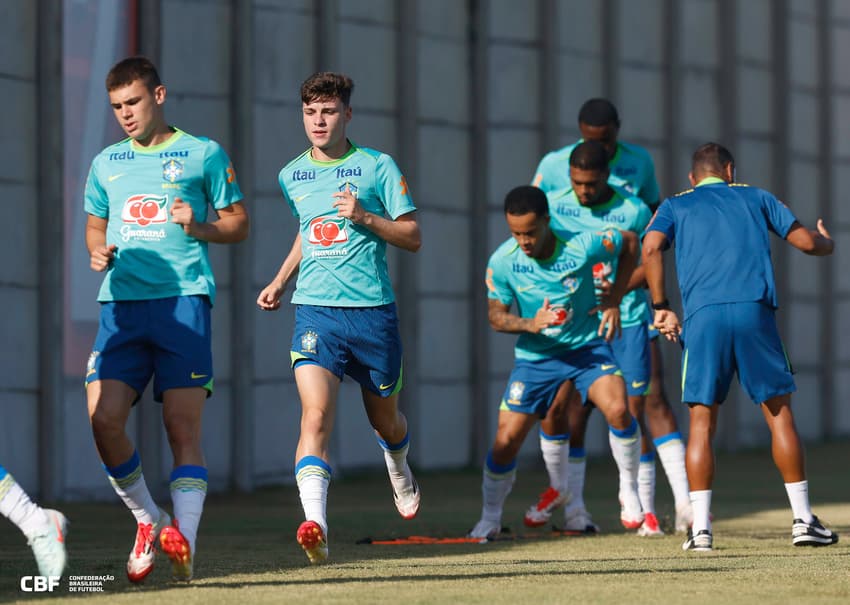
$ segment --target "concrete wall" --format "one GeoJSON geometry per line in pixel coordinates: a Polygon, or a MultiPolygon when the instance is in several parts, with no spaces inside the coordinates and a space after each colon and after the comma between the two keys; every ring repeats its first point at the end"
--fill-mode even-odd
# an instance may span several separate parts
{"type": "MultiPolygon", "coordinates": [[[[839,196],[841,176],[850,163],[850,80],[839,62],[850,46],[850,10],[840,0],[537,0],[531,3],[508,0],[165,0],[147,3],[141,19],[141,49],[157,58],[169,90],[168,119],[186,130],[218,139],[232,155],[254,222],[250,242],[212,251],[221,295],[213,315],[217,390],[204,416],[204,441],[213,489],[246,488],[290,479],[301,410],[288,362],[293,312],[259,313],[252,302],[285,257],[297,229],[275,182],[280,167],[307,147],[300,119],[299,85],[313,70],[344,70],[356,80],[350,138],[393,154],[409,181],[425,240],[418,255],[393,251],[390,260],[399,300],[406,364],[402,406],[411,423],[413,463],[420,469],[479,465],[495,431],[496,408],[512,363],[513,337],[493,333],[487,326],[483,271],[489,252],[508,236],[500,208],[506,190],[529,181],[542,153],[575,140],[578,106],[590,96],[608,96],[620,108],[621,138],[647,147],[654,157],[663,196],[685,188],[690,152],[706,139],[726,143],[737,157],[739,179],[777,192],[808,226],[823,216],[838,244],[836,258],[814,260],[777,243],[775,254],[780,291],[782,332],[798,374],[798,425],[807,441],[850,435],[850,344],[838,335],[850,333],[850,279],[839,267],[850,238],[850,211],[839,196]]],[[[57,14],[60,1],[15,1],[0,5],[0,83],[4,101],[0,190],[7,205],[15,204],[16,226],[0,244],[6,256],[21,259],[0,268],[0,299],[7,311],[0,357],[0,459],[30,490],[51,492],[50,461],[60,457],[65,465],[55,494],[71,498],[108,495],[91,441],[78,377],[66,376],[59,414],[42,385],[48,340],[36,347],[32,338],[50,319],[50,308],[39,307],[38,213],[51,203],[37,188],[40,153],[32,132],[49,132],[62,118],[40,114],[34,101],[40,73],[35,57],[45,34],[44,15],[57,14]],[[64,429],[55,447],[47,437],[56,417],[64,429]]],[[[357,385],[344,381],[332,445],[334,470],[381,465],[381,456],[363,412],[357,385]]],[[[131,423],[131,433],[139,440],[148,479],[162,491],[171,465],[155,406],[146,397],[131,423]]],[[[768,436],[758,410],[736,389],[723,409],[719,445],[733,448],[765,444],[768,436]]],[[[678,348],[664,346],[667,391],[687,432],[686,417],[678,403],[678,348]]],[[[604,424],[596,413],[587,439],[590,453],[607,452],[604,424]]],[[[522,455],[537,461],[536,438],[529,438],[522,455]]]]}

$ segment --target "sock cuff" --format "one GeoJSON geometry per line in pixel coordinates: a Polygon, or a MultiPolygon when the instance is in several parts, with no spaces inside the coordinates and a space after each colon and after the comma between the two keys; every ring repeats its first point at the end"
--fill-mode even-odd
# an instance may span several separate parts
{"type": "Polygon", "coordinates": [[[492,449],[487,455],[485,467],[489,474],[495,478],[499,479],[513,472],[518,464],[516,458],[507,464],[502,465],[495,463],[492,457],[492,449]]]}
{"type": "Polygon", "coordinates": [[[133,475],[141,473],[141,461],[137,450],[136,449],[128,460],[116,466],[111,467],[105,464],[103,466],[107,473],[114,479],[121,482],[133,475]]]}
{"type": "Polygon", "coordinates": [[[208,473],[207,468],[195,465],[181,465],[172,470],[170,478],[170,489],[173,491],[189,491],[193,490],[198,491],[207,492],[208,482],[208,473]]]}
{"type": "Polygon", "coordinates": [[[558,443],[558,444],[567,442],[569,441],[570,433],[566,433],[553,435],[550,435],[544,432],[544,431],[541,427],[539,430],[539,437],[543,440],[549,442],[558,443]]]}
{"type": "Polygon", "coordinates": [[[316,456],[303,456],[296,464],[295,469],[296,481],[299,481],[309,476],[319,476],[324,478],[330,480],[332,473],[331,467],[323,460],[316,456]]]}
{"type": "Polygon", "coordinates": [[[9,491],[16,483],[12,475],[7,473],[4,468],[4,472],[0,481],[0,500],[1,502],[9,491]]]}
{"type": "Polygon", "coordinates": [[[390,444],[378,436],[377,440],[380,446],[385,450],[391,452],[401,450],[409,444],[409,430],[405,435],[401,442],[397,444],[390,444]]]}
{"type": "Polygon", "coordinates": [[[609,425],[609,431],[616,437],[623,439],[634,437],[636,434],[638,429],[638,425],[635,418],[632,416],[630,425],[626,428],[621,430],[613,427],[609,425]]]}
{"type": "Polygon", "coordinates": [[[657,448],[669,442],[674,441],[682,441],[682,437],[679,431],[675,431],[663,436],[653,439],[653,443],[655,446],[657,448]]]}
{"type": "Polygon", "coordinates": [[[784,484],[786,489],[797,490],[807,490],[808,486],[808,481],[804,479],[804,480],[798,482],[786,483],[784,484]]]}
{"type": "Polygon", "coordinates": [[[586,457],[586,451],[584,447],[569,447],[569,458],[571,461],[576,460],[584,460],[586,457]]]}
{"type": "Polygon", "coordinates": [[[649,453],[641,454],[640,458],[640,462],[643,463],[654,463],[655,461],[655,453],[653,452],[647,452],[649,453]]]}

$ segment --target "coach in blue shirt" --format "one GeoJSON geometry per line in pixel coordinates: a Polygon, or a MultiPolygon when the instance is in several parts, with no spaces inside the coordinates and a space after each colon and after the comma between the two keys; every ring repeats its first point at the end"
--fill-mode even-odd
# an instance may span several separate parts
{"type": "Polygon", "coordinates": [[[777,300],[769,243],[770,230],[806,254],[821,256],[833,253],[834,243],[820,219],[816,231],[805,228],[784,204],[766,190],[734,183],[734,159],[729,151],[716,143],[708,143],[695,150],[689,179],[694,188],[664,200],[646,231],[642,251],[642,258],[655,312],[654,323],[670,341],[681,337],[684,347],[682,366],[683,401],[690,407],[690,429],[686,458],[694,520],[691,534],[683,546],[684,550],[707,551],[712,549],[710,510],[714,462],[712,443],[720,405],[726,397],[733,374],[737,371],[740,384],[756,404],[760,405],[771,433],[774,462],[782,475],[793,513],[792,542],[795,546],[835,544],[838,540],[837,534],[823,527],[811,511],[805,474],[803,448],[794,424],[790,395],[795,389],[791,368],[779,336],[774,316],[777,300]],[[684,306],[684,323],[670,310],[665,293],[662,251],[674,243],[678,279],[684,306]]]}

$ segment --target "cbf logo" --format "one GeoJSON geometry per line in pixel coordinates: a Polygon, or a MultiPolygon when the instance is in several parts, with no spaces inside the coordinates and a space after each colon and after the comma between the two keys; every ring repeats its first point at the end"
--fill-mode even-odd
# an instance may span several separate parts
{"type": "Polygon", "coordinates": [[[53,592],[54,588],[59,587],[60,576],[22,576],[20,582],[20,589],[24,592],[53,592]]]}
{"type": "Polygon", "coordinates": [[[166,209],[168,198],[167,194],[162,196],[151,194],[136,194],[127,199],[122,210],[122,220],[126,223],[137,224],[141,226],[146,226],[150,224],[165,223],[168,219],[166,209]]]}
{"type": "Polygon", "coordinates": [[[577,290],[579,285],[579,281],[576,277],[569,276],[562,279],[562,284],[568,294],[574,294],[577,290]]]}
{"type": "Polygon", "coordinates": [[[318,244],[325,247],[348,241],[347,229],[345,227],[346,223],[346,219],[342,218],[319,217],[312,220],[309,227],[309,237],[308,241],[312,244],[318,244]]]}
{"type": "Polygon", "coordinates": [[[519,381],[514,381],[510,386],[508,395],[509,395],[508,403],[515,405],[520,404],[522,397],[524,393],[525,386],[523,382],[519,381]]]}
{"type": "Polygon", "coordinates": [[[314,354],[318,351],[316,350],[318,337],[314,331],[309,330],[303,334],[301,340],[301,352],[314,354]]]}
{"type": "Polygon", "coordinates": [[[345,181],[338,187],[338,191],[343,192],[348,188],[353,197],[357,198],[359,189],[355,184],[349,181],[345,181]]]}
{"type": "Polygon", "coordinates": [[[181,177],[184,171],[184,167],[183,163],[175,159],[171,159],[163,162],[163,171],[162,175],[164,180],[170,183],[173,183],[181,177]]]}
{"type": "Polygon", "coordinates": [[[96,370],[96,362],[99,355],[99,351],[93,350],[90,355],[87,362],[86,371],[86,378],[94,374],[96,370]]]}

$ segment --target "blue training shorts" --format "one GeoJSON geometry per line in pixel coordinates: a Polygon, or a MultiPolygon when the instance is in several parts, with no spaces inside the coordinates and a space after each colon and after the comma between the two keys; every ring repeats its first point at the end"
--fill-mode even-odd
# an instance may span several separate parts
{"type": "Polygon", "coordinates": [[[98,380],[111,379],[124,382],[141,395],[153,375],[154,378],[154,400],[161,402],[163,392],[172,388],[203,387],[211,394],[213,387],[213,370],[211,344],[210,302],[206,296],[194,295],[135,301],[118,301],[101,303],[99,328],[86,370],[85,384],[98,380]]]}
{"type": "Polygon", "coordinates": [[[708,305],[700,309],[685,321],[681,335],[684,347],[682,362],[682,398],[684,402],[705,404],[722,403],[726,398],[733,375],[737,371],[740,384],[754,402],[759,404],[775,396],[791,393],[796,390],[791,367],[777,330],[774,309],[759,302],[746,302],[708,305]]]}
{"type": "Polygon", "coordinates": [[[558,389],[565,380],[573,380],[582,397],[582,401],[586,402],[588,389],[599,377],[611,374],[622,374],[607,341],[599,339],[577,349],[569,350],[558,356],[537,360],[516,359],[515,363],[500,405],[500,409],[531,415],[545,416],[558,389]]]}
{"type": "Polygon", "coordinates": [[[293,370],[298,363],[313,363],[330,371],[341,380],[346,373],[363,387],[383,397],[387,397],[400,391],[402,384],[402,349],[395,303],[375,307],[329,307],[309,305],[296,305],[295,323],[291,347],[291,365],[293,370]]]}
{"type": "Polygon", "coordinates": [[[622,328],[621,336],[610,341],[611,348],[624,378],[629,396],[640,396],[648,394],[651,370],[650,337],[645,322],[638,325],[622,328]]]}

